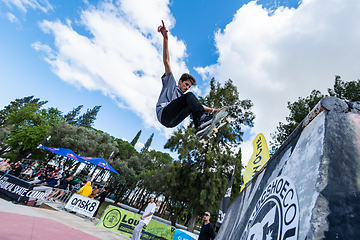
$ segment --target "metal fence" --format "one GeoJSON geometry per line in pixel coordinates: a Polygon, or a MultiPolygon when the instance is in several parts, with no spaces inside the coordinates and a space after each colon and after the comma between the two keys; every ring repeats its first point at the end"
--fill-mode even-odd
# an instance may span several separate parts
{"type": "Polygon", "coordinates": [[[52,190],[51,192],[46,199],[46,202],[52,202],[61,204],[61,209],[64,210],[66,204],[71,197],[74,193],[74,192],[70,190],[66,190],[57,188],[52,188],[52,190]]]}

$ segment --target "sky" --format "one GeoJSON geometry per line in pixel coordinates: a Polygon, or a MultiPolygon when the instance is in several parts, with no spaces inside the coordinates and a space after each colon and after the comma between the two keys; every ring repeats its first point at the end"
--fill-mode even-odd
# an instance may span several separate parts
{"type": "MultiPolygon", "coordinates": [[[[97,105],[102,107],[93,126],[116,137],[131,141],[138,131],[142,130],[137,149],[154,133],[152,149],[171,153],[162,147],[175,129],[167,129],[157,122],[155,111],[155,105],[162,86],[160,78],[164,72],[162,57],[162,36],[156,31],[162,19],[169,30],[170,65],[176,79],[184,72],[190,72],[197,80],[197,86],[191,90],[199,96],[207,95],[209,82],[213,77],[222,84],[230,78],[238,89],[241,99],[251,99],[254,105],[252,109],[256,116],[253,128],[244,127],[244,141],[241,145],[244,166],[253,152],[252,141],[258,133],[263,133],[268,142],[271,140],[270,133],[274,133],[279,122],[284,122],[288,114],[287,103],[309,95],[314,88],[324,93],[333,86],[335,75],[340,75],[344,81],[360,79],[360,10],[360,2],[356,0],[315,0],[289,1],[205,0],[131,0],[109,1],[75,0],[70,1],[52,0],[0,0],[0,76],[2,89],[0,97],[0,108],[15,99],[31,95],[49,102],[44,107],[56,107],[65,113],[80,105],[84,105],[84,111],[97,105]]],[[[178,154],[170,153],[176,160],[178,154]]]]}

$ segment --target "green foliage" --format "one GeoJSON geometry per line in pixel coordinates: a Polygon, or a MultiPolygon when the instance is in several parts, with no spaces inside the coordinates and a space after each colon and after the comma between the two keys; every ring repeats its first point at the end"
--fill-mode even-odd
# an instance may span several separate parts
{"type": "Polygon", "coordinates": [[[132,144],[128,142],[121,139],[115,139],[115,140],[117,143],[117,147],[118,151],[115,152],[114,157],[115,158],[124,159],[122,160],[129,159],[131,156],[138,155],[138,153],[132,144]]]}
{"type": "MultiPolygon", "coordinates": [[[[274,134],[271,135],[273,141],[270,141],[270,145],[272,149],[271,152],[274,153],[296,128],[302,121],[312,109],[322,98],[326,96],[317,90],[313,90],[310,95],[304,98],[300,97],[299,96],[298,100],[292,103],[288,102],[288,108],[290,112],[288,117],[286,117],[286,123],[279,122],[277,129],[274,134]]],[[[334,96],[347,101],[360,101],[360,80],[354,81],[344,82],[340,76],[335,76],[335,80],[333,89],[328,88],[328,92],[330,96],[334,96]]]]}
{"type": "Polygon", "coordinates": [[[65,115],[64,116],[64,120],[69,123],[75,125],[76,125],[77,122],[77,118],[80,113],[83,106],[84,105],[79,105],[79,106],[75,108],[71,111],[65,115]]]}
{"type": "Polygon", "coordinates": [[[1,151],[3,152],[7,146],[11,148],[12,154],[13,156],[17,155],[15,161],[23,157],[33,149],[41,142],[49,136],[53,126],[59,123],[63,119],[60,111],[55,108],[41,109],[39,108],[47,102],[45,101],[41,101],[30,96],[21,99],[17,99],[1,110],[2,124],[0,132],[2,133],[1,138],[1,151]]]}
{"type": "Polygon", "coordinates": [[[344,82],[341,78],[340,76],[336,75],[335,78],[334,89],[328,89],[328,92],[330,96],[338,97],[338,98],[349,101],[360,101],[360,80],[354,81],[344,82]]]}
{"type": "Polygon", "coordinates": [[[31,105],[36,107],[37,109],[41,109],[39,108],[48,102],[46,101],[40,101],[40,99],[38,98],[34,98],[34,96],[29,96],[19,99],[14,100],[16,101],[11,101],[9,105],[5,106],[4,109],[0,110],[0,127],[6,125],[6,121],[9,114],[15,114],[22,109],[22,108],[28,106],[26,105],[31,105]]]}
{"type": "Polygon", "coordinates": [[[253,126],[253,121],[256,117],[250,109],[253,105],[251,100],[240,100],[238,91],[236,87],[230,79],[226,81],[223,87],[213,78],[210,82],[210,93],[204,98],[200,97],[200,102],[205,105],[214,107],[215,108],[220,108],[224,106],[229,106],[230,117],[232,121],[230,128],[226,128],[226,131],[222,131],[222,134],[219,136],[222,141],[226,141],[232,144],[238,145],[242,141],[242,137],[243,133],[241,129],[241,125],[247,125],[251,127],[253,126]]]}
{"type": "Polygon", "coordinates": [[[147,152],[149,148],[151,145],[154,135],[154,134],[153,132],[146,142],[144,146],[141,150],[141,153],[147,152]]]}
{"type": "Polygon", "coordinates": [[[109,134],[97,131],[80,126],[75,126],[70,124],[66,122],[62,122],[53,128],[53,137],[48,141],[49,146],[54,146],[64,148],[69,148],[71,149],[80,156],[99,157],[107,159],[117,144],[112,138],[109,134]]]}
{"type": "Polygon", "coordinates": [[[270,141],[270,145],[272,148],[272,152],[275,152],[277,148],[279,148],[282,143],[286,140],[295,129],[307,115],[316,105],[321,99],[326,96],[321,94],[321,92],[317,90],[313,90],[310,95],[305,98],[299,97],[298,100],[292,103],[290,102],[287,103],[287,107],[290,111],[289,115],[286,119],[287,123],[279,122],[279,126],[277,126],[277,131],[273,134],[271,134],[273,141],[270,141]]]}
{"type": "Polygon", "coordinates": [[[134,147],[138,141],[139,138],[141,134],[142,130],[139,130],[139,131],[131,142],[130,144],[134,147]]]}
{"type": "Polygon", "coordinates": [[[96,119],[96,117],[101,107],[102,106],[96,106],[92,109],[87,109],[87,112],[83,114],[83,115],[78,118],[77,123],[78,126],[81,126],[89,128],[91,127],[96,119]]]}
{"type": "Polygon", "coordinates": [[[231,178],[234,160],[236,161],[237,171],[241,173],[241,153],[234,155],[232,150],[239,145],[242,140],[243,133],[241,130],[241,124],[252,126],[255,117],[251,110],[252,104],[250,100],[240,100],[237,89],[233,84],[231,80],[227,81],[223,86],[212,79],[210,83],[210,92],[206,97],[200,98],[200,102],[205,105],[217,108],[227,105],[230,109],[231,124],[219,129],[218,137],[211,139],[205,147],[202,147],[195,135],[195,131],[192,124],[187,127],[182,126],[178,128],[166,143],[165,148],[175,151],[179,154],[179,161],[175,162],[170,168],[170,172],[166,175],[167,185],[167,192],[168,198],[172,200],[174,206],[178,203],[186,203],[188,211],[196,215],[203,213],[205,210],[209,211],[216,212],[231,178]]]}
{"type": "Polygon", "coordinates": [[[75,108],[64,116],[65,121],[73,125],[86,127],[87,128],[91,128],[91,127],[96,119],[97,115],[100,110],[101,106],[95,106],[95,107],[91,109],[87,109],[86,113],[80,116],[79,115],[83,106],[84,105],[79,105],[79,106],[75,108]]]}

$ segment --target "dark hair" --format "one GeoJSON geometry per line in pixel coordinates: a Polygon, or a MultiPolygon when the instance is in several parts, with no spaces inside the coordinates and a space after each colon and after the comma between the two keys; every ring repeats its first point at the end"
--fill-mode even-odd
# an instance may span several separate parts
{"type": "Polygon", "coordinates": [[[187,73],[184,73],[180,78],[180,80],[185,81],[190,81],[193,86],[196,85],[196,81],[194,77],[191,75],[187,73]]]}

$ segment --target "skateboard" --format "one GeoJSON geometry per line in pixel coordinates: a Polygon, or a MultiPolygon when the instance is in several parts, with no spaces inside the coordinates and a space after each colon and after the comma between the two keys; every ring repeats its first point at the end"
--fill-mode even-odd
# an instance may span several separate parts
{"type": "Polygon", "coordinates": [[[218,129],[222,127],[227,124],[231,124],[231,120],[229,118],[225,118],[229,115],[229,111],[228,107],[222,107],[214,116],[210,124],[198,133],[199,141],[204,145],[206,145],[207,141],[213,137],[216,137],[217,132],[218,134],[218,129]]]}

